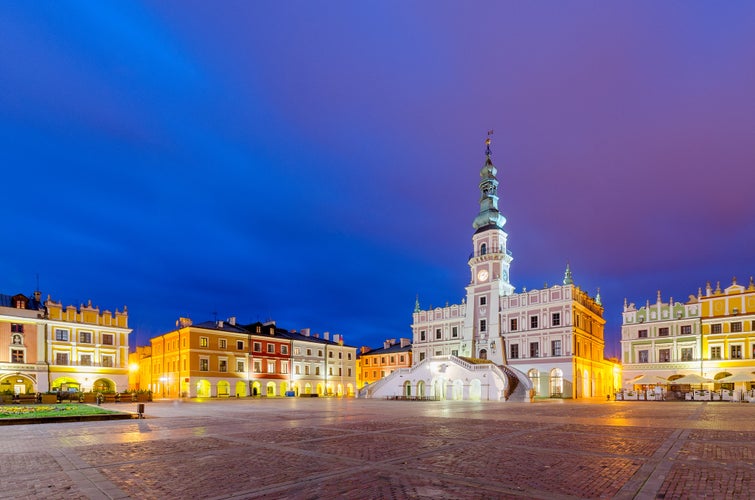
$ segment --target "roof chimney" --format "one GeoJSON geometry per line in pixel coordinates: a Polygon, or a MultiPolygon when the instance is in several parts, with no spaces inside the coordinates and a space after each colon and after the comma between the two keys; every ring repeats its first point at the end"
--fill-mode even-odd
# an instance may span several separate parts
{"type": "Polygon", "coordinates": [[[310,336],[310,329],[308,328],[302,328],[300,334],[301,332],[301,335],[308,337],[310,336]]]}
{"type": "Polygon", "coordinates": [[[218,320],[217,323],[217,327],[222,329],[224,327],[224,323],[223,320],[218,320]]]}
{"type": "Polygon", "coordinates": [[[400,340],[400,344],[402,348],[407,346],[410,345],[411,345],[411,339],[407,338],[401,338],[400,340]]]}
{"type": "Polygon", "coordinates": [[[384,349],[388,349],[392,344],[391,344],[390,340],[385,340],[383,346],[384,349]]]}
{"type": "Polygon", "coordinates": [[[361,349],[361,353],[364,354],[368,352],[370,352],[371,348],[367,346],[362,346],[361,349]]]}
{"type": "Polygon", "coordinates": [[[326,340],[330,340],[330,333],[328,332],[324,332],[323,335],[323,339],[326,340]]]}
{"type": "Polygon", "coordinates": [[[227,322],[231,325],[235,326],[236,324],[236,317],[234,316],[227,318],[227,322]]]}

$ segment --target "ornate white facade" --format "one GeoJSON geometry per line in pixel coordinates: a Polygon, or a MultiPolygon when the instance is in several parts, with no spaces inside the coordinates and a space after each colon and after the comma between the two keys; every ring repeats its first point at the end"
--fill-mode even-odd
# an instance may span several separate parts
{"type": "Polygon", "coordinates": [[[517,293],[510,281],[510,268],[513,257],[507,246],[508,235],[503,229],[507,219],[498,211],[497,170],[491,161],[490,142],[488,138],[485,162],[480,172],[480,211],[474,220],[473,250],[468,261],[470,281],[466,288],[466,299],[460,304],[422,310],[417,300],[413,316],[413,348],[414,366],[372,388],[372,395],[408,395],[428,396],[440,399],[506,399],[529,400],[529,395],[572,398],[602,396],[612,392],[617,382],[612,363],[604,361],[603,310],[599,296],[594,299],[574,284],[568,265],[562,285],[517,293]]]}

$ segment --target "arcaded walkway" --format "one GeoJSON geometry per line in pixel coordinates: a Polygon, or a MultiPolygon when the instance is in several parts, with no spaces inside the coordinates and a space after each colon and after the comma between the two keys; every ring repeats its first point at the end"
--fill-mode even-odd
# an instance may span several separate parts
{"type": "MultiPolygon", "coordinates": [[[[675,498],[679,497],[746,498],[755,490],[755,404],[691,402],[538,402],[531,404],[318,399],[277,399],[147,403],[147,420],[12,426],[2,428],[0,472],[2,498],[423,498],[500,498],[521,496],[533,498],[675,498]]],[[[135,404],[111,405],[134,410],[135,404]]]]}

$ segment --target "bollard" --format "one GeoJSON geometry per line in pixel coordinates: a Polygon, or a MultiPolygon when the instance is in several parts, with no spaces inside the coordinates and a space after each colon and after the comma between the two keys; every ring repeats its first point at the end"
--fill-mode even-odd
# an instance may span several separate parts
{"type": "Polygon", "coordinates": [[[146,417],[144,417],[145,408],[145,404],[143,403],[139,403],[138,405],[137,403],[137,408],[138,418],[142,419],[146,417]]]}

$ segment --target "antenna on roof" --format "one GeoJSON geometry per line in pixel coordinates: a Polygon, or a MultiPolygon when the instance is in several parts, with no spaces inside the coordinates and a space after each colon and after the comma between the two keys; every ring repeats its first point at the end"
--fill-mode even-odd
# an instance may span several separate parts
{"type": "Polygon", "coordinates": [[[214,321],[217,322],[217,313],[218,315],[217,311],[213,311],[212,313],[214,317],[214,321]]]}

